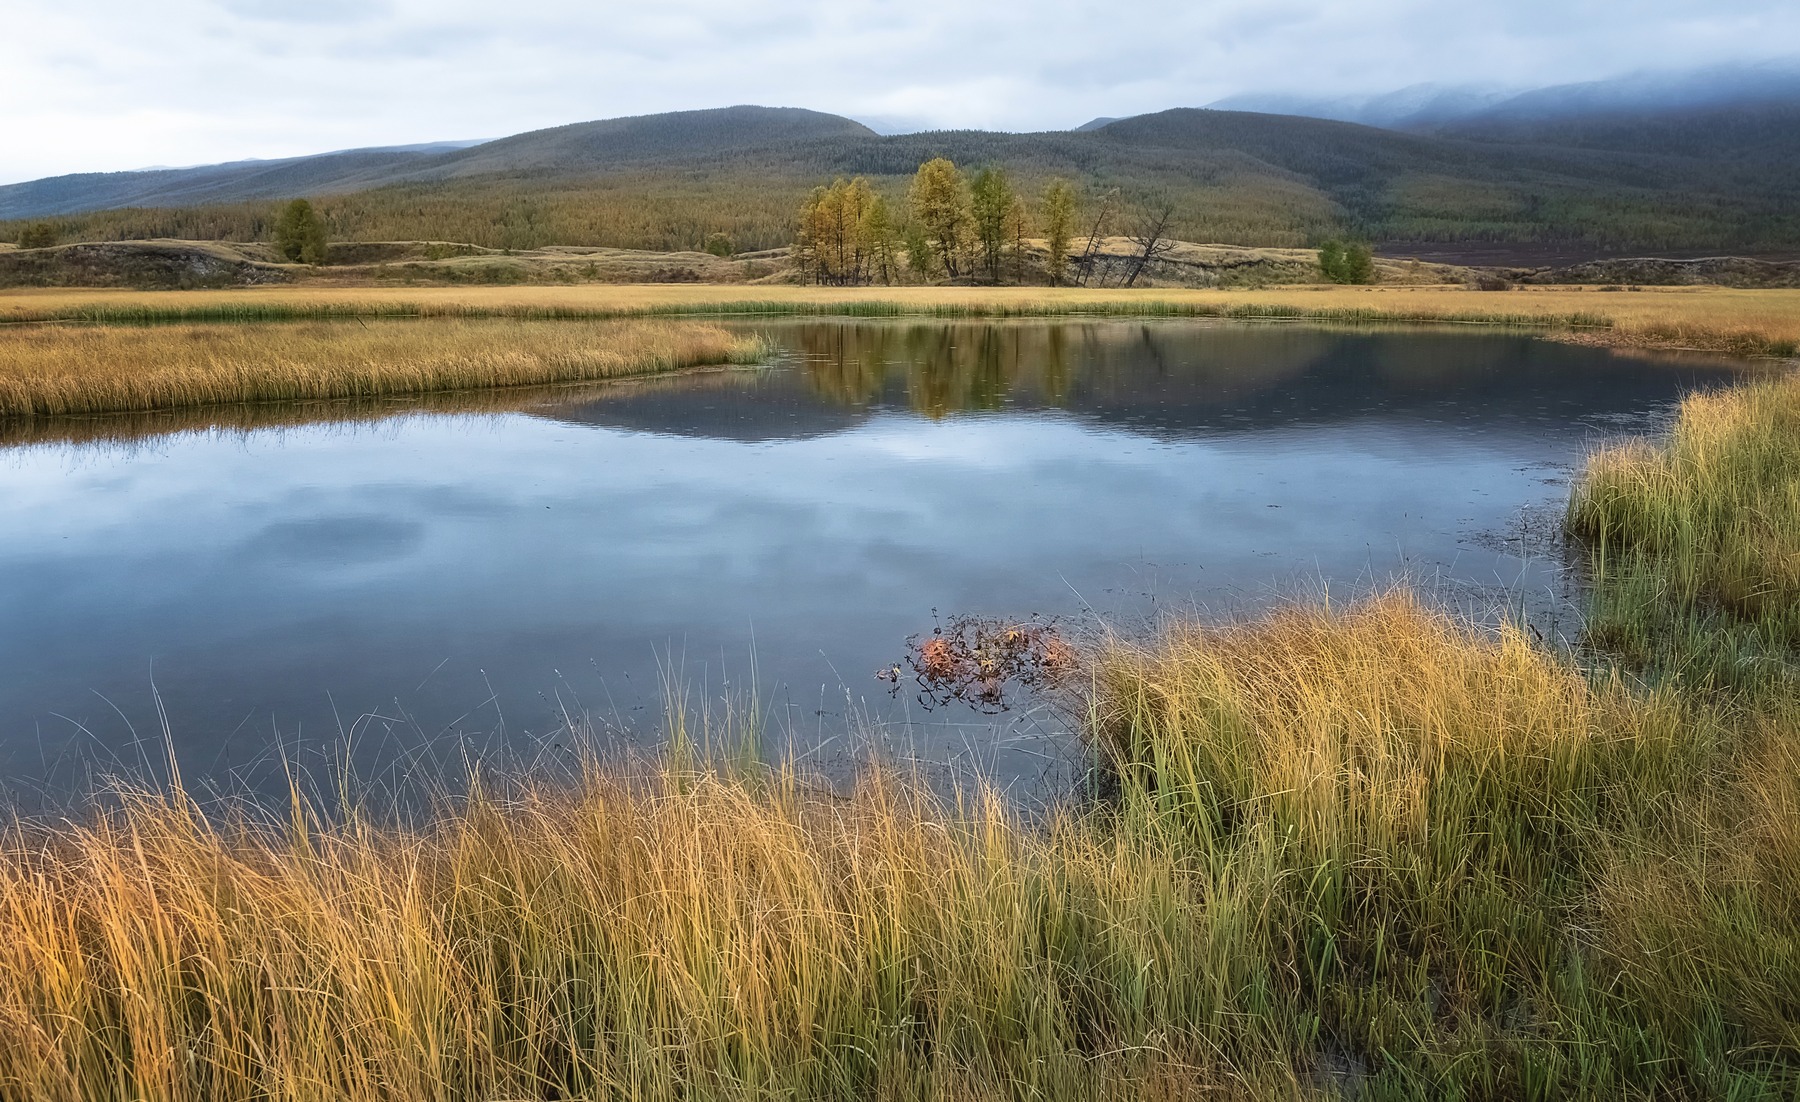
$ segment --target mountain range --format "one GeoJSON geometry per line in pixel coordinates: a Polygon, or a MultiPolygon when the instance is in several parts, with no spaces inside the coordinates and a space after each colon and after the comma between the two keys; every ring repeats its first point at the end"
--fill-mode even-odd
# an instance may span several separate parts
{"type": "Polygon", "coordinates": [[[719,230],[747,249],[784,245],[805,191],[835,175],[867,175],[895,201],[919,162],[942,154],[966,165],[1003,164],[1029,194],[1053,175],[1074,178],[1092,198],[1117,189],[1120,227],[1134,205],[1173,203],[1178,232],[1190,240],[1296,246],[1341,233],[1387,242],[1571,244],[1591,256],[1634,250],[1776,252],[1800,248],[1800,67],[1763,66],[1516,92],[1425,86],[1363,99],[1234,98],[1203,109],[1180,108],[1035,134],[951,130],[886,136],[850,118],[803,109],[744,106],[578,123],[484,142],[347,150],[313,156],[176,169],[63,176],[0,187],[0,241],[26,219],[55,219],[65,240],[166,236],[254,240],[266,235],[273,200],[312,196],[342,239],[453,239],[501,249],[580,244],[666,249],[690,247],[719,230]]]}

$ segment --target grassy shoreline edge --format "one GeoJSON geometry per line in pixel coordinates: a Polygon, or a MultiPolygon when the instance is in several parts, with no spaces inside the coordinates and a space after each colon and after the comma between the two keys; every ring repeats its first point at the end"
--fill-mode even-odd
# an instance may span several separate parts
{"type": "Polygon", "coordinates": [[[439,318],[541,320],[610,320],[643,318],[906,317],[973,319],[1092,317],[1313,321],[1346,324],[1459,324],[1515,328],[1566,334],[1583,342],[1610,346],[1714,352],[1749,357],[1786,359],[1800,357],[1800,336],[1673,311],[1666,320],[1622,318],[1602,308],[1533,310],[1427,306],[1310,304],[1300,301],[1308,292],[1295,292],[1293,302],[1216,298],[1195,301],[1191,296],[1122,295],[988,296],[973,288],[968,295],[937,302],[920,296],[830,295],[753,298],[709,298],[636,303],[500,302],[382,298],[311,301],[224,301],[217,295],[201,303],[95,302],[36,308],[20,304],[0,313],[0,330],[15,324],[135,325],[439,318]]]}

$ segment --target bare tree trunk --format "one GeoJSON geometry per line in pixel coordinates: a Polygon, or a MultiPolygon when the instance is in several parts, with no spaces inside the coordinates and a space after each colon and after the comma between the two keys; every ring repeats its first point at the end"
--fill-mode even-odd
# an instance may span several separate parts
{"type": "Polygon", "coordinates": [[[1086,287],[1091,276],[1105,223],[1112,210],[1113,204],[1118,194],[1116,188],[1102,196],[1101,203],[1088,237],[1082,256],[1078,260],[1076,265],[1079,276],[1078,286],[1086,287]]]}
{"type": "Polygon", "coordinates": [[[1173,204],[1165,200],[1146,210],[1139,224],[1138,232],[1132,234],[1130,238],[1140,249],[1122,286],[1131,288],[1151,261],[1171,250],[1175,243],[1166,237],[1167,228],[1173,214],[1173,204]]]}

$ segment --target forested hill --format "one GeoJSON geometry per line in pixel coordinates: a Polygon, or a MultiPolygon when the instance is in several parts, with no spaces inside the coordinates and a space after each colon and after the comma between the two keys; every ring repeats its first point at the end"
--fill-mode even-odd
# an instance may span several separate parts
{"type": "Polygon", "coordinates": [[[253,240],[267,237],[275,198],[311,196],[340,240],[462,240],[498,249],[583,244],[660,249],[692,248],[713,232],[726,232],[740,248],[775,247],[791,240],[795,211],[810,188],[837,175],[865,175],[896,200],[919,162],[940,154],[967,166],[1001,164],[1030,196],[1053,175],[1075,179],[1091,197],[1117,188],[1127,204],[1152,196],[1174,203],[1177,235],[1191,240],[1260,245],[1303,245],[1344,233],[1376,240],[1574,244],[1592,253],[1693,250],[1752,252],[1800,248],[1800,129],[1784,123],[1763,111],[1721,109],[1700,120],[1693,111],[1589,125],[1567,116],[1527,123],[1468,120],[1463,132],[1408,133],[1316,118],[1237,111],[1179,109],[1111,121],[1088,129],[1028,134],[950,131],[884,137],[845,117],[794,109],[738,107],[581,123],[446,151],[372,150],[187,170],[66,177],[0,188],[0,240],[16,238],[25,218],[50,218],[62,240],[168,237],[253,240]]]}
{"type": "Polygon", "coordinates": [[[346,151],[307,157],[175,169],[71,175],[0,187],[0,219],[31,218],[124,207],[168,206],[346,193],[405,182],[424,182],[490,174],[557,174],[606,172],[625,165],[674,157],[707,157],[750,148],[779,149],[820,139],[873,138],[876,132],[847,118],[802,109],[739,106],[593,121],[534,131],[483,143],[448,143],[455,148],[419,147],[346,151]]]}
{"type": "Polygon", "coordinates": [[[1691,106],[1654,110],[1615,110],[1571,114],[1496,112],[1435,126],[1423,132],[1438,136],[1519,145],[1537,145],[1622,151],[1653,151],[1667,156],[1720,159],[1719,170],[1732,171],[1745,166],[1766,166],[1775,170],[1794,171],[1800,139],[1800,101],[1691,106]]]}

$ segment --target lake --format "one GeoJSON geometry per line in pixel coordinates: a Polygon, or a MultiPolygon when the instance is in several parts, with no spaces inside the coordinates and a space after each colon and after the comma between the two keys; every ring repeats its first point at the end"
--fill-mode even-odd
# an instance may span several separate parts
{"type": "Polygon", "coordinates": [[[1230,615],[1328,587],[1336,600],[1405,577],[1480,617],[1519,611],[1549,632],[1572,631],[1575,582],[1555,535],[1571,473],[1597,439],[1653,429],[1687,389],[1730,381],[1729,365],[1637,357],[1482,330],[1360,330],[1206,321],[940,322],[784,321],[757,325],[780,349],[767,368],[378,407],[316,407],[0,428],[0,769],[16,793],[72,784],[89,771],[160,759],[166,736],[187,774],[269,785],[286,758],[318,771],[349,759],[361,770],[453,768],[466,752],[555,753],[572,724],[624,745],[655,742],[670,684],[683,686],[695,713],[755,694],[774,741],[831,768],[871,740],[923,762],[972,764],[1028,786],[1069,760],[1068,739],[1052,713],[1025,695],[1003,714],[922,705],[906,680],[897,696],[874,673],[904,659],[908,639],[958,614],[1053,618],[1071,631],[1143,631],[1169,612],[1230,615]]]}

